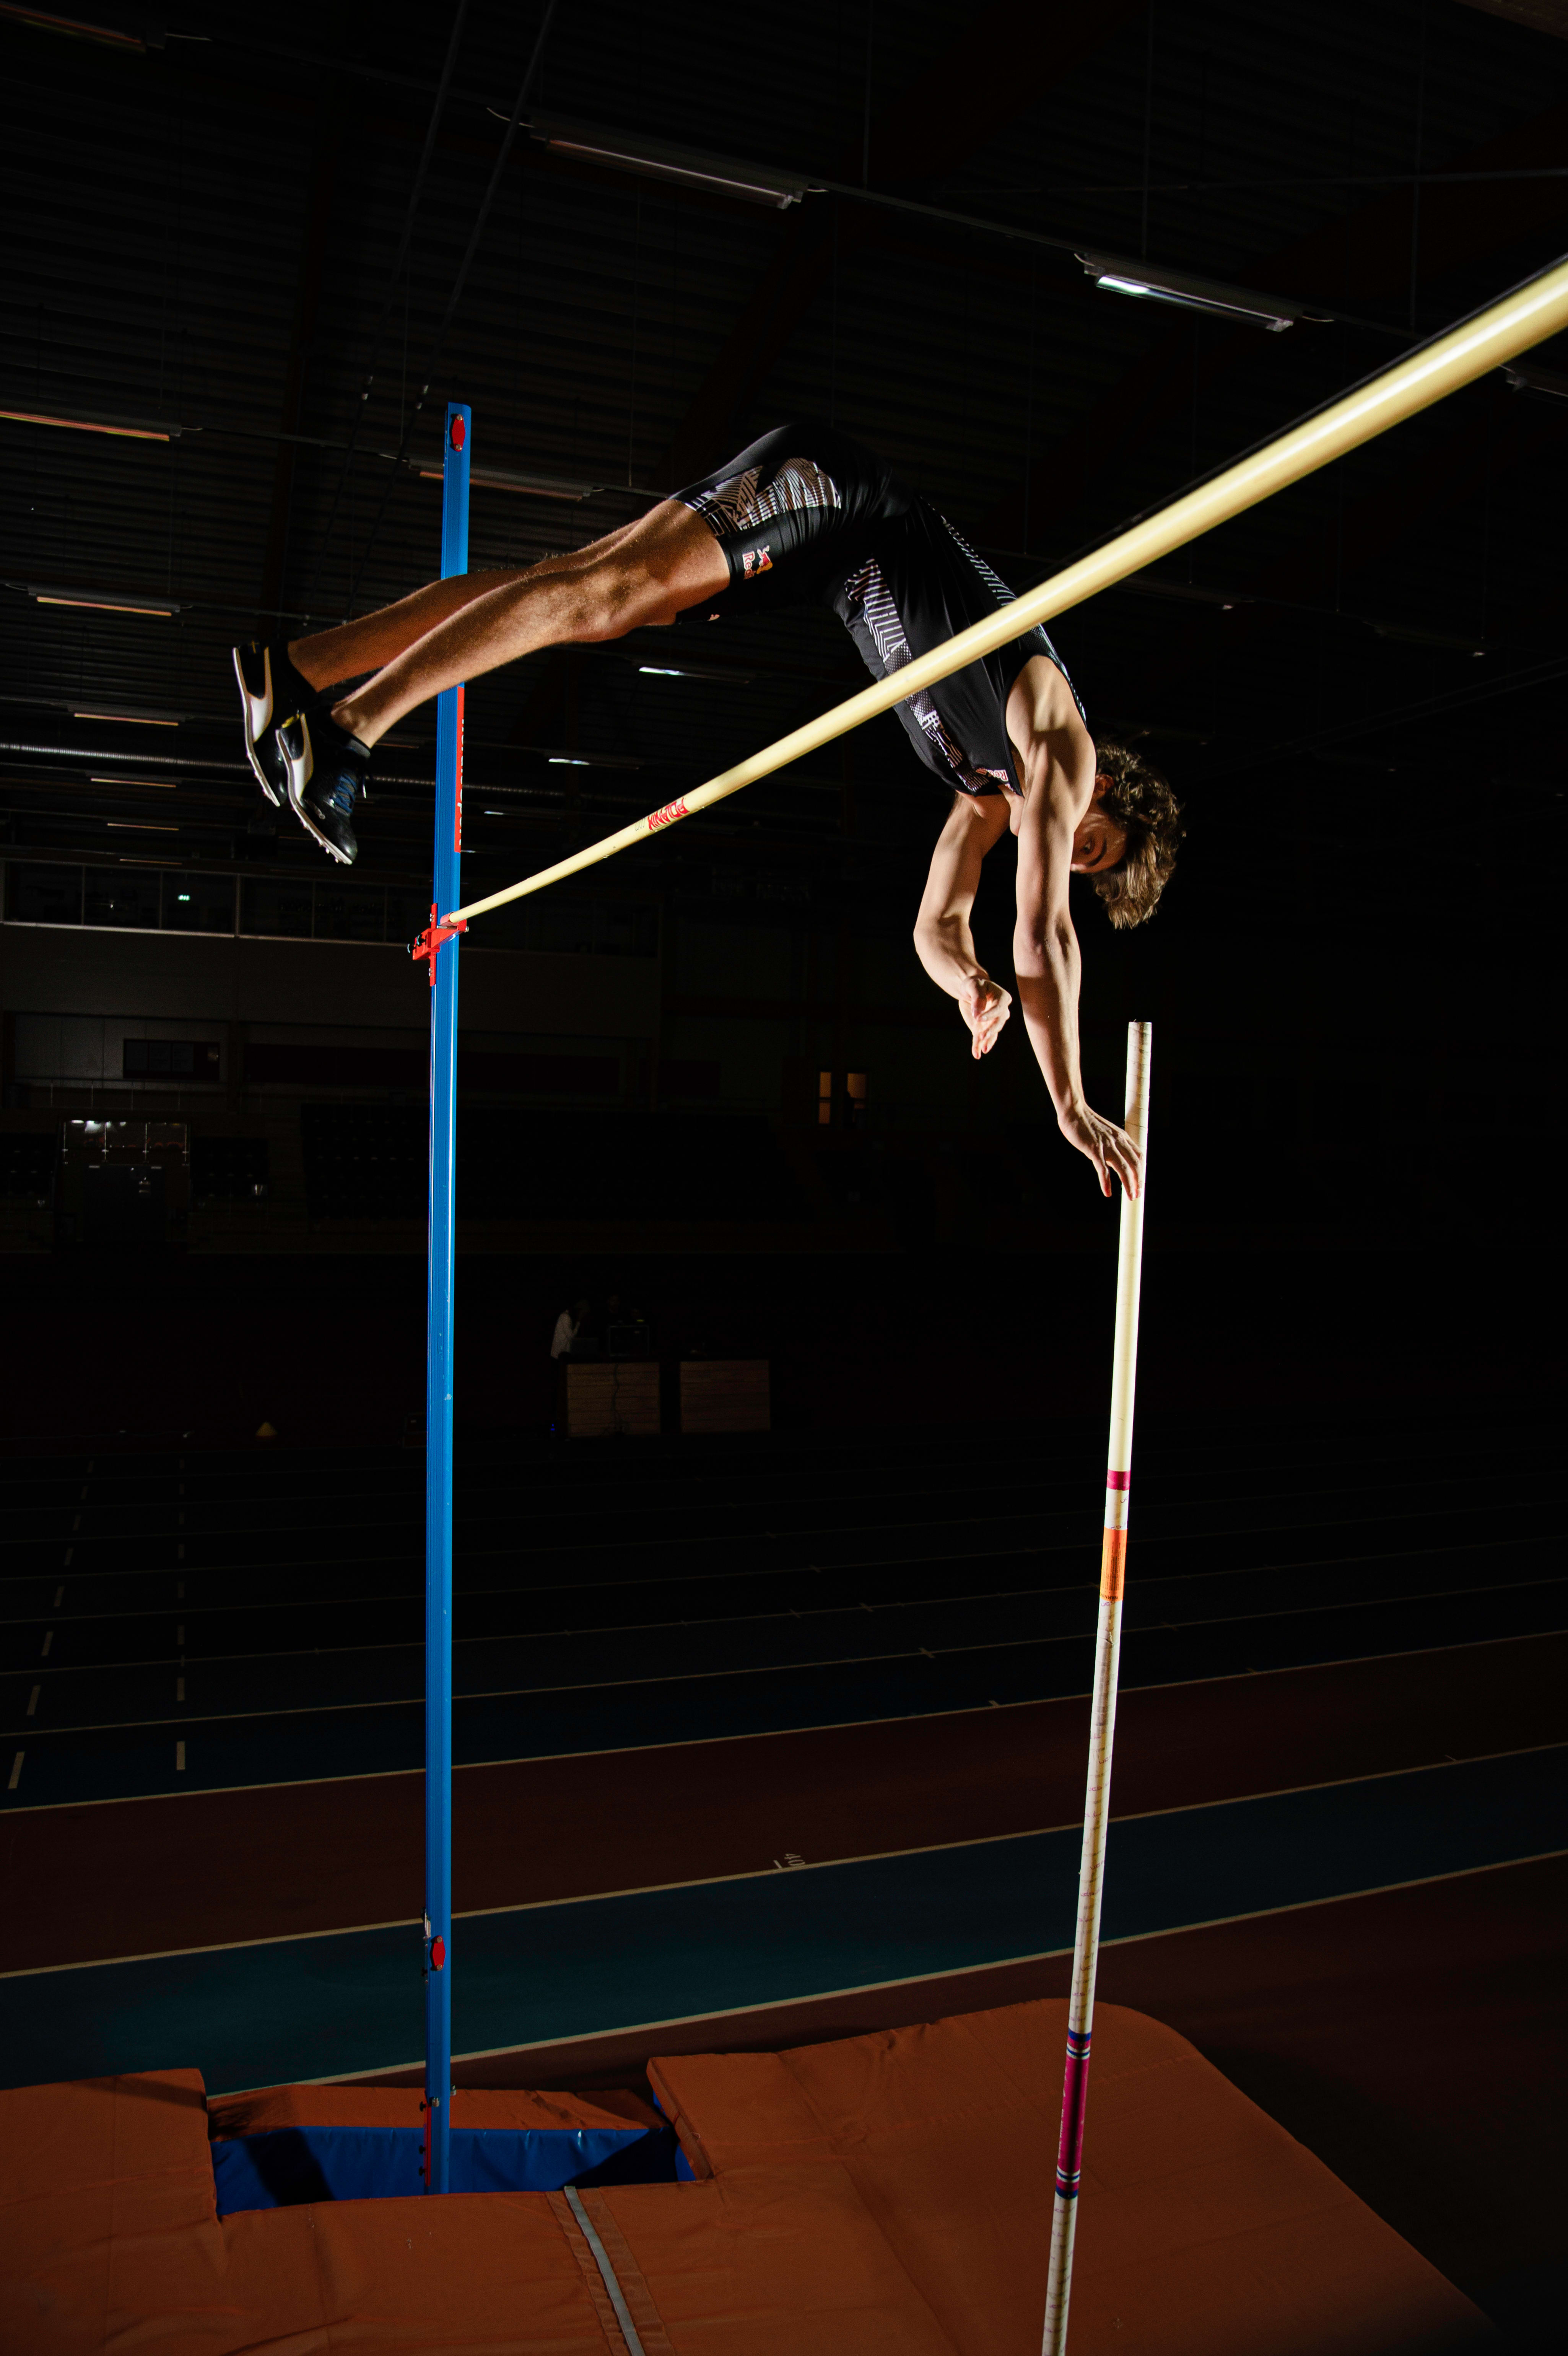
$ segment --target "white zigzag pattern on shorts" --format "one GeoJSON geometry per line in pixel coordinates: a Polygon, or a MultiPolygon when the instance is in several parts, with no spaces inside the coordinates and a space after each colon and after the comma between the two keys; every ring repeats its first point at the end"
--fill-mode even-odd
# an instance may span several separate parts
{"type": "Polygon", "coordinates": [[[701,494],[692,504],[695,512],[718,519],[728,531],[738,533],[785,513],[798,510],[842,507],[842,500],[836,482],[811,460],[798,456],[784,462],[765,487],[760,487],[762,469],[752,467],[701,494]]]}

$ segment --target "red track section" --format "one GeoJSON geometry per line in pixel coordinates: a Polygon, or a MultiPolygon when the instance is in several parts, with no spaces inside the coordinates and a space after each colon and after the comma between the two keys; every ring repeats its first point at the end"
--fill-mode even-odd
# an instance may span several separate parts
{"type": "MultiPolygon", "coordinates": [[[[791,1850],[810,1862],[1006,1834],[1075,1820],[1081,1807],[1086,1699],[847,1728],[463,1770],[454,1777],[456,1906],[468,1911],[763,1869],[791,1850]]],[[[409,1774],[15,1814],[0,1823],[0,1869],[30,1900],[0,1930],[0,1969],[16,1970],[418,1917],[421,1779],[409,1774]]],[[[1118,1730],[1115,1813],[1136,1814],[1496,1752],[1561,1739],[1568,1637],[1534,1639],[1125,1694],[1118,1730]]],[[[965,2005],[1008,2000],[973,1991],[965,2005]]]]}

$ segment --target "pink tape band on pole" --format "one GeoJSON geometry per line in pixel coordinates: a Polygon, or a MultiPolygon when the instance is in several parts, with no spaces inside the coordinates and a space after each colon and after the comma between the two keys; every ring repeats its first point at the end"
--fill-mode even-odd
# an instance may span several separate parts
{"type": "Polygon", "coordinates": [[[1062,2200],[1075,2199],[1079,2190],[1092,2032],[1068,2032],[1062,2111],[1056,2176],[1056,2191],[1062,2200]]]}

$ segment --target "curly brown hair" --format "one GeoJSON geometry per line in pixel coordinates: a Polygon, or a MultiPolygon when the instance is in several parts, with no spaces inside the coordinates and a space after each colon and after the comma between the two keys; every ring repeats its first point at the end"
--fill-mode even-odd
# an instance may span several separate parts
{"type": "Polygon", "coordinates": [[[1117,866],[1091,879],[1114,926],[1126,929],[1150,917],[1174,867],[1177,849],[1185,832],[1177,798],[1167,778],[1137,753],[1112,739],[1096,740],[1096,775],[1109,780],[1100,808],[1125,830],[1126,850],[1117,866]]]}

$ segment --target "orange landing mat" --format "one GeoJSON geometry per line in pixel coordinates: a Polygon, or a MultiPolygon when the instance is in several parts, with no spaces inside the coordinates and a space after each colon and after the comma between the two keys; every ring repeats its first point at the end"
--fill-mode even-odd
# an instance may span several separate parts
{"type": "MultiPolygon", "coordinates": [[[[1020,2005],[781,2053],[661,2058],[649,2072],[699,2180],[555,2193],[503,2193],[322,2204],[216,2217],[202,2083],[187,2071],[0,2094],[0,2356],[135,2350],[155,2356],[299,2356],[349,2350],[627,2356],[632,2345],[603,2277],[601,2252],[645,2356],[1036,2356],[1040,2344],[1066,2007],[1060,2001],[1020,2005]]],[[[1077,2356],[1438,2356],[1499,2346],[1481,2314],[1328,2171],[1170,2030],[1137,2013],[1105,2005],[1097,2015],[1070,2342],[1077,2356]]],[[[247,2104],[263,2121],[382,2123],[392,2096],[341,2087],[285,2089],[247,2104]]],[[[594,2098],[488,2095],[556,2125],[603,2115],[594,2098]]]]}

